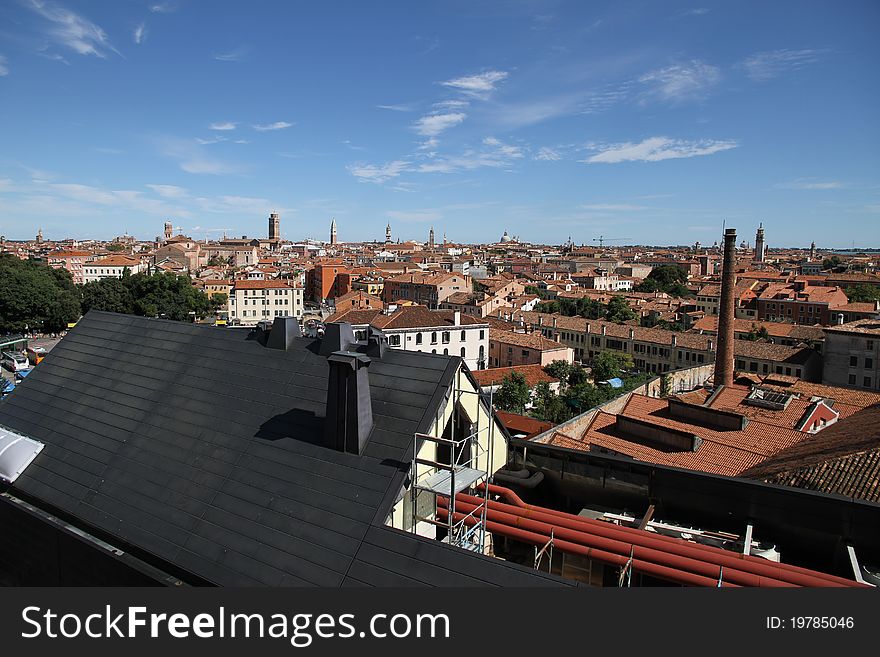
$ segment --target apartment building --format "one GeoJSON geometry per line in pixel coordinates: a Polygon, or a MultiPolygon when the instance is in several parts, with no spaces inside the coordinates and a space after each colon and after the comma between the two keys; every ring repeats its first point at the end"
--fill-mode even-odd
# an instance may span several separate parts
{"type": "Polygon", "coordinates": [[[51,253],[47,255],[47,262],[50,267],[58,269],[65,269],[70,272],[74,283],[78,285],[85,283],[83,269],[85,264],[92,255],[92,254],[86,251],[65,250],[51,253]]]}
{"type": "Polygon", "coordinates": [[[303,289],[287,280],[272,279],[268,280],[236,280],[229,296],[229,319],[234,323],[245,325],[254,325],[263,320],[267,320],[277,317],[303,317],[303,289]]]}
{"type": "Polygon", "coordinates": [[[322,303],[348,293],[351,289],[351,280],[349,269],[340,261],[317,262],[312,269],[307,272],[305,293],[308,299],[322,303]]]}
{"type": "Polygon", "coordinates": [[[832,324],[832,312],[834,308],[848,304],[848,298],[841,287],[810,286],[803,281],[796,281],[791,284],[770,283],[761,291],[756,300],[757,308],[757,319],[762,320],[790,322],[800,324],[832,324]]]}
{"type": "Polygon", "coordinates": [[[510,367],[536,364],[542,366],[546,366],[557,360],[562,360],[570,363],[574,362],[574,351],[568,346],[537,333],[522,333],[495,328],[491,328],[489,335],[489,367],[510,367]]]}
{"type": "MultiPolygon", "coordinates": [[[[713,336],[618,324],[612,322],[551,314],[522,312],[504,314],[521,330],[537,333],[571,348],[577,361],[587,363],[604,350],[620,351],[631,355],[637,370],[658,374],[713,362],[717,345],[717,338],[713,336]]],[[[822,377],[822,358],[817,350],[803,345],[790,346],[743,340],[734,340],[735,367],[738,371],[793,376],[807,381],[820,382],[822,377]]]]}
{"type": "Polygon", "coordinates": [[[359,338],[366,339],[369,327],[377,329],[391,348],[412,351],[461,357],[470,370],[484,369],[487,365],[487,354],[489,350],[489,324],[475,317],[448,310],[432,311],[423,306],[413,305],[398,307],[392,311],[347,309],[339,311],[327,319],[327,323],[346,322],[351,324],[359,338]]]}
{"type": "Polygon", "coordinates": [[[141,259],[129,256],[115,255],[84,264],[83,269],[83,282],[86,283],[107,278],[122,278],[123,272],[127,269],[132,275],[146,270],[146,266],[142,264],[141,259]]]}
{"type": "Polygon", "coordinates": [[[461,292],[469,292],[471,288],[471,277],[452,272],[437,272],[435,273],[408,273],[386,279],[383,291],[383,297],[386,303],[392,303],[396,301],[410,301],[416,304],[425,306],[430,309],[435,310],[439,308],[441,303],[453,294],[461,292]]]}
{"type": "Polygon", "coordinates": [[[864,319],[849,323],[825,328],[826,340],[824,353],[823,384],[880,391],[880,319],[864,319]]]}

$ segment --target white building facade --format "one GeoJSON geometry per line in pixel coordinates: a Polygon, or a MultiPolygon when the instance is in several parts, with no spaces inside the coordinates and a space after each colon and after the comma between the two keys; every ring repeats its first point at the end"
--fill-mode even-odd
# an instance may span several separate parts
{"type": "Polygon", "coordinates": [[[276,317],[290,316],[300,318],[303,314],[303,289],[287,280],[272,279],[268,280],[235,280],[228,302],[229,318],[234,324],[254,325],[263,320],[270,320],[276,317]]]}

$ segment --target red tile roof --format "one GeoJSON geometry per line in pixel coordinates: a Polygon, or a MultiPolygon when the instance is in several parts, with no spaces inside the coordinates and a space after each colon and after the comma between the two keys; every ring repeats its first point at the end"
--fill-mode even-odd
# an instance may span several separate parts
{"type": "Polygon", "coordinates": [[[276,279],[268,280],[238,280],[234,281],[234,286],[236,290],[276,289],[281,288],[289,289],[299,287],[286,280],[276,279]]]}
{"type": "Polygon", "coordinates": [[[515,372],[522,374],[525,377],[527,385],[531,388],[542,382],[551,383],[559,383],[559,379],[551,376],[545,372],[541,365],[535,364],[525,365],[478,370],[471,372],[478,384],[482,387],[486,386],[499,385],[505,377],[515,372]]]}

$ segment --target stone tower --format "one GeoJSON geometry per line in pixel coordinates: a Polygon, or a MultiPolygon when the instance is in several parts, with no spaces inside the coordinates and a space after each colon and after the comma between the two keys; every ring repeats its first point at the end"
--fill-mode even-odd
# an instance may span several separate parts
{"type": "Polygon", "coordinates": [[[331,222],[330,233],[330,245],[337,245],[337,226],[334,217],[331,222]]]}
{"type": "Polygon", "coordinates": [[[392,242],[392,233],[390,223],[388,223],[386,227],[386,232],[385,243],[387,244],[391,244],[392,242]]]}
{"type": "Polygon", "coordinates": [[[164,224],[164,237],[165,241],[170,240],[173,235],[173,223],[167,220],[164,224]]]}
{"type": "Polygon", "coordinates": [[[763,225],[762,222],[757,230],[755,243],[754,262],[763,263],[765,259],[765,242],[763,225]]]}
{"type": "Polygon", "coordinates": [[[433,249],[435,245],[435,235],[433,227],[433,225],[430,229],[429,234],[428,245],[430,249],[433,249]]]}
{"type": "Polygon", "coordinates": [[[270,214],[268,221],[268,240],[276,240],[276,241],[280,239],[280,216],[274,212],[270,214]]]}

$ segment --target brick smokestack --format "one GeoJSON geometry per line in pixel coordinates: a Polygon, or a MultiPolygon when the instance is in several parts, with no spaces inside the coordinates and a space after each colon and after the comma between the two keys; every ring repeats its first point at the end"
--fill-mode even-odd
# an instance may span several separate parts
{"type": "Polygon", "coordinates": [[[716,387],[723,385],[728,386],[733,384],[734,364],[734,324],[735,302],[735,273],[736,228],[729,228],[725,230],[724,239],[721,292],[719,315],[717,352],[715,362],[714,383],[716,387]]]}

